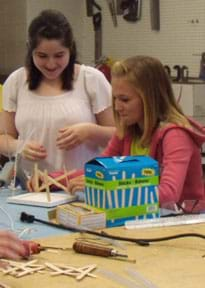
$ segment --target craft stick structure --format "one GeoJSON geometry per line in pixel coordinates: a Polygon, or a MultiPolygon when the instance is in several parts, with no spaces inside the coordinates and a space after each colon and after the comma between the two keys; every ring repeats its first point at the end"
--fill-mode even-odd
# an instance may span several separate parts
{"type": "Polygon", "coordinates": [[[64,174],[56,178],[55,179],[48,175],[48,174],[47,170],[44,170],[44,172],[39,169],[38,170],[38,165],[36,162],[34,165],[34,186],[35,192],[41,192],[45,190],[46,190],[47,194],[47,195],[48,202],[50,198],[49,194],[51,185],[55,185],[57,187],[61,190],[66,191],[64,192],[69,192],[69,183],[68,176],[72,174],[75,171],[73,170],[68,172],[64,166],[64,174]],[[64,180],[65,178],[66,185],[62,184],[60,181],[64,180]],[[42,184],[42,180],[43,178],[43,182],[42,184]]]}

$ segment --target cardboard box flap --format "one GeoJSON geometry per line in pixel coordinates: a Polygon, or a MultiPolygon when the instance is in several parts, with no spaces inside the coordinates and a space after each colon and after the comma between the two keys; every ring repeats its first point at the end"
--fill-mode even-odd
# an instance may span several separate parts
{"type": "Polygon", "coordinates": [[[110,168],[116,168],[127,166],[128,161],[129,163],[129,165],[134,165],[139,164],[137,165],[143,164],[143,166],[146,162],[146,165],[152,164],[153,165],[155,161],[157,166],[158,165],[156,160],[153,159],[147,156],[115,156],[113,157],[97,157],[87,162],[87,164],[90,164],[104,167],[105,168],[109,167],[110,168]]]}

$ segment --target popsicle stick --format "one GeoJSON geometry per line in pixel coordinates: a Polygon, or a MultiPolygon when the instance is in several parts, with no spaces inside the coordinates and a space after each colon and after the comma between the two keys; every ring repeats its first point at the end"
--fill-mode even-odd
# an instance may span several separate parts
{"type": "Polygon", "coordinates": [[[11,267],[6,269],[4,272],[5,276],[7,274],[10,274],[19,270],[20,269],[24,270],[29,269],[29,267],[28,269],[29,265],[31,265],[37,262],[36,258],[35,260],[30,261],[26,263],[19,263],[14,261],[8,260],[5,262],[8,263],[11,267]]]}
{"type": "MultiPolygon", "coordinates": [[[[60,183],[59,182],[59,181],[65,179],[63,178],[67,178],[70,175],[76,171],[77,170],[72,170],[56,178],[55,179],[51,177],[48,174],[48,184],[49,186],[54,184],[54,185],[58,187],[66,192],[69,192],[66,186],[60,183]]],[[[46,185],[45,184],[41,184],[43,185],[39,188],[39,192],[44,191],[42,190],[46,189],[46,185]]],[[[38,169],[39,174],[43,176],[43,172],[39,170],[38,169]]]]}
{"type": "Polygon", "coordinates": [[[79,272],[74,271],[71,269],[66,269],[68,270],[64,270],[57,272],[51,272],[50,274],[53,276],[57,276],[63,274],[63,275],[74,276],[76,277],[78,273],[79,272]]]}
{"type": "Polygon", "coordinates": [[[58,266],[57,268],[57,265],[49,262],[45,262],[45,265],[49,268],[55,271],[56,272],[62,273],[62,268],[61,270],[58,266]]]}
{"type": "Polygon", "coordinates": [[[46,187],[46,191],[47,201],[50,202],[51,200],[50,189],[48,183],[48,173],[46,169],[44,171],[44,180],[46,187]]]}
{"type": "Polygon", "coordinates": [[[68,177],[68,170],[67,172],[66,168],[64,164],[64,174],[66,183],[67,191],[68,193],[69,191],[69,181],[67,175],[68,177]]]}
{"type": "Polygon", "coordinates": [[[22,277],[28,274],[33,274],[35,272],[42,270],[46,269],[45,268],[44,266],[38,266],[40,267],[29,268],[31,269],[27,268],[25,271],[19,272],[16,276],[17,278],[22,277]]]}
{"type": "Polygon", "coordinates": [[[76,277],[77,280],[81,280],[82,279],[86,276],[90,274],[88,273],[95,269],[97,265],[95,264],[87,266],[86,266],[82,268],[81,269],[82,273],[81,271],[81,274],[76,277]]]}
{"type": "Polygon", "coordinates": [[[55,178],[56,181],[60,181],[64,179],[65,178],[69,178],[66,176],[68,176],[74,173],[75,171],[76,173],[76,169],[72,169],[74,170],[71,170],[67,172],[62,175],[58,176],[60,177],[55,178]]]}
{"type": "Polygon", "coordinates": [[[34,164],[34,184],[35,192],[39,192],[39,177],[38,168],[38,164],[36,161],[34,164]]]}
{"type": "Polygon", "coordinates": [[[49,274],[53,276],[64,275],[73,276],[78,280],[80,280],[86,276],[92,277],[94,278],[98,277],[95,275],[88,272],[90,272],[95,269],[97,265],[96,264],[90,265],[85,266],[80,268],[60,264],[56,264],[48,262],[46,262],[45,265],[52,270],[54,271],[49,274]]]}

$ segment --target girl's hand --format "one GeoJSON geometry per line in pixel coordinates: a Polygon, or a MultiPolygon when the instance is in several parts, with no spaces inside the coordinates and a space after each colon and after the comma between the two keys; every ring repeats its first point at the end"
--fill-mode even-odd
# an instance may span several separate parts
{"type": "MultiPolygon", "coordinates": [[[[28,246],[13,233],[9,231],[3,231],[0,231],[0,258],[18,260],[22,258],[28,258],[30,255],[30,251],[28,246]]],[[[0,266],[3,266],[3,262],[1,263],[0,261],[0,266]]]]}
{"type": "Polygon", "coordinates": [[[89,123],[79,123],[81,124],[77,124],[70,126],[69,126],[59,129],[59,131],[58,136],[56,140],[57,142],[57,146],[59,149],[63,149],[68,150],[72,149],[76,147],[87,140],[89,137],[89,123]]]}
{"type": "Polygon", "coordinates": [[[73,193],[80,191],[84,191],[85,189],[85,176],[83,175],[79,175],[81,176],[78,176],[74,178],[69,181],[69,185],[68,189],[71,194],[75,194],[73,193]]]}
{"type": "Polygon", "coordinates": [[[35,161],[46,158],[47,156],[47,154],[46,150],[43,145],[39,144],[40,143],[33,141],[29,141],[25,146],[22,152],[22,156],[25,158],[29,160],[35,161]]]}

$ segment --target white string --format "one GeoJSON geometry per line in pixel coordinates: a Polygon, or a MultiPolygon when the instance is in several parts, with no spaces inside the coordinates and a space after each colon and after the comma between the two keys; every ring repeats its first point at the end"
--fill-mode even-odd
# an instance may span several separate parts
{"type": "Polygon", "coordinates": [[[36,231],[36,229],[28,227],[24,227],[22,231],[20,232],[18,232],[18,237],[21,238],[25,235],[23,234],[29,234],[36,231]]]}
{"type": "Polygon", "coordinates": [[[0,207],[1,211],[7,216],[10,222],[10,225],[9,225],[12,231],[15,231],[14,222],[10,214],[1,206],[0,207]]]}
{"type": "Polygon", "coordinates": [[[1,206],[0,205],[0,209],[8,218],[10,223],[9,228],[12,231],[18,234],[18,237],[21,238],[26,234],[29,234],[35,231],[36,231],[36,229],[28,227],[24,227],[19,231],[15,229],[14,221],[13,220],[10,214],[1,206]]]}
{"type": "Polygon", "coordinates": [[[24,140],[19,140],[19,142],[18,142],[15,154],[14,171],[14,175],[13,180],[11,184],[11,189],[12,191],[16,190],[16,185],[17,171],[17,167],[21,152],[22,152],[25,146],[33,134],[35,130],[34,126],[33,128],[28,135],[24,140]]]}

